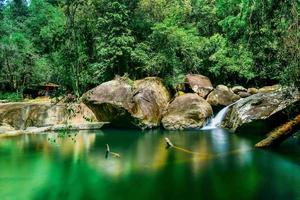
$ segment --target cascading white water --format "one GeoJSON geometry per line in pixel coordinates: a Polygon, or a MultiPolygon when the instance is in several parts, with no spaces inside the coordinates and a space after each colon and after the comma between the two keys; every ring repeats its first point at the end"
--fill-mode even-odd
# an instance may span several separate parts
{"type": "Polygon", "coordinates": [[[221,124],[230,106],[227,106],[220,111],[218,113],[215,117],[212,118],[206,126],[202,128],[203,130],[207,129],[211,129],[218,128],[221,124]]]}
{"type": "Polygon", "coordinates": [[[201,129],[203,130],[214,129],[220,127],[221,124],[226,115],[228,110],[232,105],[236,104],[239,100],[225,107],[221,110],[219,111],[217,115],[210,120],[206,126],[201,129]]]}

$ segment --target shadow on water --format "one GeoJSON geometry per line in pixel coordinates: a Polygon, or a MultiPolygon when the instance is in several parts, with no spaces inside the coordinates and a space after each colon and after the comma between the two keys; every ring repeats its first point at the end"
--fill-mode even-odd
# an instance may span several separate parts
{"type": "MultiPolygon", "coordinates": [[[[278,146],[273,147],[269,149],[260,149],[256,151],[264,151],[282,156],[286,159],[288,159],[296,164],[300,165],[300,158],[299,154],[300,150],[300,142],[299,138],[294,137],[290,137],[290,138],[286,140],[281,144],[278,146]]],[[[249,130],[245,132],[238,132],[237,134],[240,138],[248,140],[252,145],[253,146],[257,143],[266,138],[266,135],[259,134],[256,132],[249,130]]],[[[257,127],[256,129],[253,130],[257,130],[257,127]]]]}
{"type": "Polygon", "coordinates": [[[299,155],[297,151],[288,151],[284,149],[291,144],[284,144],[282,148],[271,151],[256,150],[252,148],[256,141],[249,138],[244,138],[221,129],[216,129],[204,131],[166,131],[158,130],[145,131],[107,129],[100,131],[78,132],[74,141],[68,137],[62,138],[57,138],[56,142],[49,142],[48,137],[56,137],[52,134],[14,137],[0,140],[0,193],[1,199],[103,199],[203,199],[300,199],[300,177],[299,160],[291,158],[299,155]],[[188,151],[184,151],[176,149],[165,149],[165,137],[168,137],[173,144],[188,151]],[[112,157],[105,158],[106,144],[109,144],[110,150],[121,154],[120,158],[112,157]],[[288,157],[287,152],[294,155],[288,157]]]}

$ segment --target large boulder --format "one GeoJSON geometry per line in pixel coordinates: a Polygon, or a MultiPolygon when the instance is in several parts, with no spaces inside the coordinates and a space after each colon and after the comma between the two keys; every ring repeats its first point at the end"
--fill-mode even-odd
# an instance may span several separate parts
{"type": "Polygon", "coordinates": [[[119,127],[126,127],[131,128],[138,127],[143,129],[156,127],[160,125],[162,114],[170,99],[169,91],[164,86],[160,78],[154,77],[149,77],[141,80],[133,81],[127,78],[118,77],[113,80],[106,82],[91,90],[85,93],[82,98],[84,102],[94,113],[99,121],[104,121],[111,122],[111,125],[119,127]]]}
{"type": "Polygon", "coordinates": [[[51,126],[59,124],[74,123],[83,123],[95,120],[95,117],[91,111],[83,104],[63,104],[59,103],[57,104],[53,104],[49,102],[35,102],[37,103],[29,102],[19,102],[15,103],[8,103],[0,104],[0,124],[5,124],[10,126],[16,129],[25,129],[28,127],[40,127],[51,126]]]}
{"type": "Polygon", "coordinates": [[[283,122],[287,120],[288,116],[292,116],[298,112],[300,107],[300,98],[298,90],[287,89],[266,93],[259,93],[246,98],[239,101],[231,107],[229,109],[226,115],[222,124],[223,127],[231,129],[233,131],[242,133],[251,132],[253,133],[258,132],[264,134],[271,130],[275,127],[280,125],[283,122]]]}
{"type": "Polygon", "coordinates": [[[187,75],[186,76],[185,83],[187,86],[189,88],[194,92],[198,94],[200,96],[204,98],[213,90],[213,87],[211,82],[209,78],[205,76],[196,74],[189,74],[187,75]]]}
{"type": "Polygon", "coordinates": [[[123,123],[127,124],[131,117],[131,113],[130,112],[133,106],[132,98],[133,92],[133,84],[131,80],[124,78],[119,77],[111,81],[106,82],[90,90],[83,95],[82,100],[93,112],[95,114],[98,121],[110,122],[114,124],[119,124],[121,127],[123,123]]]}
{"type": "Polygon", "coordinates": [[[209,104],[213,106],[227,106],[235,102],[240,99],[240,96],[233,93],[231,89],[224,85],[219,85],[208,95],[207,99],[206,99],[209,104]]]}
{"type": "Polygon", "coordinates": [[[138,126],[144,128],[151,128],[159,126],[161,121],[163,111],[164,111],[170,100],[170,95],[168,91],[159,78],[153,77],[149,77],[141,80],[134,81],[134,85],[133,106],[131,112],[134,117],[138,119],[138,126]]]}
{"type": "Polygon", "coordinates": [[[204,125],[206,121],[213,113],[212,108],[204,99],[196,94],[185,94],[175,98],[173,102],[170,103],[165,112],[162,121],[164,128],[171,130],[196,129],[200,129],[204,125]]]}

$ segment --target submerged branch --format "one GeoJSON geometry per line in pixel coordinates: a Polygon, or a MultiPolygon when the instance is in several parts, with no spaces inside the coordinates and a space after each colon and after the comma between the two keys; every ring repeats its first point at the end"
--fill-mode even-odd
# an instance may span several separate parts
{"type": "Polygon", "coordinates": [[[110,151],[110,148],[108,144],[106,144],[106,151],[105,156],[106,160],[109,156],[109,155],[113,155],[111,156],[119,158],[121,157],[120,154],[113,152],[110,151]]]}
{"type": "Polygon", "coordinates": [[[218,153],[214,154],[210,154],[204,153],[196,152],[183,148],[173,145],[173,143],[167,138],[165,138],[166,146],[167,144],[166,149],[173,148],[182,152],[184,152],[190,154],[197,155],[203,157],[205,159],[211,159],[213,158],[226,156],[231,154],[235,154],[244,153],[253,150],[253,148],[245,149],[237,149],[226,152],[218,153]]]}

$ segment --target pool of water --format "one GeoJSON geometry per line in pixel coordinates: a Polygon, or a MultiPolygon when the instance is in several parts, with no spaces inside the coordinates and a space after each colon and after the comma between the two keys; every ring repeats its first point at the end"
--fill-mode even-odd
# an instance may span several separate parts
{"type": "Polygon", "coordinates": [[[222,129],[218,129],[202,131],[185,131],[169,132],[160,130],[144,131],[110,129],[101,131],[72,133],[63,135],[52,133],[41,135],[26,135],[0,139],[0,200],[13,199],[23,199],[27,200],[36,199],[62,199],[66,200],[89,199],[135,200],[188,199],[276,199],[300,200],[300,146],[295,140],[289,140],[277,149],[271,150],[258,150],[253,148],[257,138],[247,138],[232,134],[222,129]],[[109,144],[111,151],[120,154],[120,158],[111,155],[105,159],[105,144],[109,144]],[[165,149],[165,137],[169,138],[177,148],[165,149]]]}

